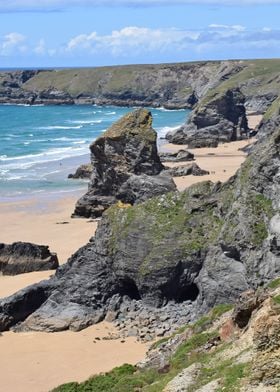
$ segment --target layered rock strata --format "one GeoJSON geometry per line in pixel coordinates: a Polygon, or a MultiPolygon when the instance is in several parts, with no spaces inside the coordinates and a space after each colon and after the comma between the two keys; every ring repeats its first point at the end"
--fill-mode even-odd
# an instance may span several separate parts
{"type": "Polygon", "coordinates": [[[177,144],[188,144],[188,148],[212,147],[216,147],[219,142],[228,142],[238,140],[246,137],[249,131],[244,103],[245,103],[245,97],[239,89],[233,89],[217,95],[206,101],[202,101],[189,117],[186,124],[177,130],[167,134],[166,137],[170,142],[177,144]]]}
{"type": "Polygon", "coordinates": [[[144,109],[140,109],[128,114],[117,122],[100,137],[90,145],[91,157],[91,163],[93,168],[90,180],[88,192],[77,202],[74,215],[95,218],[101,216],[104,211],[119,200],[120,201],[133,204],[137,202],[143,201],[151,197],[177,189],[172,179],[168,177],[159,175],[164,168],[158,155],[156,142],[157,136],[156,132],[152,129],[152,117],[150,112],[144,109]]]}
{"type": "Polygon", "coordinates": [[[225,184],[206,182],[194,185],[181,193],[175,192],[159,196],[134,206],[120,203],[108,209],[103,215],[94,238],[85,246],[76,252],[65,265],[61,266],[50,281],[30,287],[0,302],[0,329],[4,330],[22,321],[17,327],[22,330],[37,330],[56,331],[66,329],[78,330],[104,319],[109,312],[118,312],[127,299],[141,302],[141,308],[160,307],[170,304],[187,304],[192,319],[217,304],[234,302],[241,292],[264,284],[280,273],[280,245],[279,216],[280,134],[278,129],[270,137],[259,142],[236,175],[225,184]],[[25,303],[24,317],[19,304],[25,303]],[[24,299],[28,296],[32,308],[24,299]]]}
{"type": "Polygon", "coordinates": [[[10,245],[0,243],[0,272],[4,275],[13,275],[35,271],[50,270],[58,268],[58,261],[56,253],[51,253],[48,246],[32,244],[32,243],[16,242],[10,245]]]}

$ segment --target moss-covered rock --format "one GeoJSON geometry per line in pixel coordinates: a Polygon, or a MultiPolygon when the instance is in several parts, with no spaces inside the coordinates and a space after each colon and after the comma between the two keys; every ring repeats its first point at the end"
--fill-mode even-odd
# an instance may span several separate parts
{"type": "Polygon", "coordinates": [[[171,178],[167,176],[161,177],[157,176],[164,168],[158,155],[156,142],[157,136],[155,131],[152,127],[152,115],[148,110],[140,109],[126,115],[114,124],[101,136],[90,145],[91,157],[91,161],[93,169],[91,175],[88,192],[78,201],[73,215],[98,218],[109,206],[114,204],[118,200],[129,202],[133,204],[138,201],[142,201],[154,195],[160,194],[177,189],[171,178]]]}

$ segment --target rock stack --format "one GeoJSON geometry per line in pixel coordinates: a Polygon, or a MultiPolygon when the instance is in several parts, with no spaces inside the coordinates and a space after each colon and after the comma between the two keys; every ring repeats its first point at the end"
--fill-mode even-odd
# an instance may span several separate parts
{"type": "Polygon", "coordinates": [[[245,98],[239,89],[234,89],[218,94],[213,97],[205,97],[193,112],[184,126],[173,132],[169,133],[166,137],[170,142],[177,144],[188,144],[188,148],[212,147],[216,147],[219,142],[228,142],[238,140],[247,136],[249,130],[246,115],[245,102],[245,98]]]}
{"type": "Polygon", "coordinates": [[[74,212],[74,216],[92,217],[95,218],[100,217],[105,210],[119,200],[123,202],[133,204],[137,202],[145,200],[152,196],[165,193],[177,189],[171,178],[159,175],[164,168],[161,162],[158,154],[156,141],[158,136],[152,127],[152,116],[150,112],[144,109],[140,109],[126,115],[117,122],[95,141],[90,145],[91,157],[91,161],[93,169],[90,180],[88,192],[78,201],[74,212]]]}

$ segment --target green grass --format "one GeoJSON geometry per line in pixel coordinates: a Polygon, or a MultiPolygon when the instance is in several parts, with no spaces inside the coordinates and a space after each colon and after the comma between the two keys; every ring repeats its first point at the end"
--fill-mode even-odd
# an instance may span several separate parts
{"type": "Polygon", "coordinates": [[[270,289],[274,289],[280,287],[280,277],[276,279],[269,283],[268,286],[270,289]]]}
{"type": "Polygon", "coordinates": [[[220,231],[223,222],[220,218],[218,213],[216,204],[208,200],[211,194],[212,184],[209,182],[202,182],[191,187],[182,193],[175,192],[152,198],[146,202],[125,209],[114,206],[107,210],[104,215],[109,221],[111,229],[111,233],[109,243],[111,254],[115,255],[123,245],[123,242],[136,241],[139,236],[139,229],[141,232],[141,240],[143,244],[141,252],[141,264],[138,269],[142,276],[162,270],[162,268],[170,267],[177,260],[183,260],[189,257],[211,244],[214,244],[220,231]]]}
{"type": "Polygon", "coordinates": [[[193,324],[188,324],[179,328],[177,331],[168,337],[165,337],[155,342],[151,347],[152,349],[156,349],[157,348],[164,343],[165,343],[170,339],[176,336],[176,335],[184,333],[187,329],[191,329],[195,333],[200,333],[204,331],[216,320],[223,314],[233,309],[233,305],[231,304],[221,304],[216,306],[207,314],[208,315],[203,316],[193,324]]]}
{"type": "Polygon", "coordinates": [[[274,303],[278,305],[280,305],[280,295],[276,295],[278,296],[274,296],[273,299],[274,303]]]}
{"type": "Polygon", "coordinates": [[[267,222],[272,218],[274,211],[272,205],[272,201],[261,194],[251,195],[248,199],[248,207],[249,205],[252,211],[251,234],[252,232],[251,240],[254,245],[257,246],[261,245],[268,235],[267,222]]]}
{"type": "Polygon", "coordinates": [[[134,366],[126,364],[120,367],[114,369],[110,372],[93,377],[86,381],[80,384],[76,383],[70,383],[62,385],[54,389],[52,392],[134,392],[137,390],[148,392],[161,392],[165,385],[185,367],[190,365],[196,360],[205,356],[201,354],[197,354],[192,355],[191,351],[197,349],[207,343],[208,340],[218,335],[216,331],[212,333],[205,333],[197,334],[193,336],[179,347],[170,362],[170,369],[166,374],[162,374],[153,369],[141,371],[137,371],[134,366]]]}

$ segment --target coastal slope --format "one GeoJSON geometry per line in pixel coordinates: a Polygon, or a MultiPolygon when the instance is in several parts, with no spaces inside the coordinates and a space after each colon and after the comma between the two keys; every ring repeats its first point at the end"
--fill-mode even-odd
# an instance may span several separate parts
{"type": "Polygon", "coordinates": [[[280,65],[280,60],[275,59],[271,60],[251,60],[221,61],[150,65],[138,65],[73,69],[22,71],[8,71],[0,73],[0,103],[41,104],[93,104],[127,106],[164,106],[168,108],[192,108],[203,99],[208,99],[218,92],[239,87],[246,99],[246,107],[251,110],[258,111],[263,113],[279,95],[280,87],[279,73],[280,65]]]}

